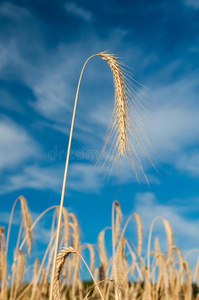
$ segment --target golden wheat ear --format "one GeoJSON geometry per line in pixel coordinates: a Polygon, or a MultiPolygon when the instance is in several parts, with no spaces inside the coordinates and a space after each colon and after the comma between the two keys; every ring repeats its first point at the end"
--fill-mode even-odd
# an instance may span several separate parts
{"type": "MultiPolygon", "coordinates": [[[[54,281],[53,290],[54,300],[60,300],[59,281],[61,271],[66,259],[71,253],[76,255],[79,256],[85,265],[91,276],[102,300],[104,300],[103,296],[99,287],[98,287],[94,277],[86,262],[79,252],[77,251],[72,247],[64,247],[64,248],[60,250],[57,256],[56,261],[56,269],[54,281]]],[[[75,297],[72,298],[75,299],[75,297]]]]}
{"type": "Polygon", "coordinates": [[[121,169],[121,161],[122,157],[126,157],[132,165],[135,174],[138,180],[138,171],[141,171],[148,183],[148,181],[142,166],[141,160],[143,156],[153,164],[148,154],[147,147],[151,146],[146,134],[143,124],[140,119],[139,114],[143,112],[144,108],[143,102],[145,95],[142,90],[138,88],[138,82],[134,80],[129,71],[125,69],[115,56],[106,52],[103,52],[98,55],[107,62],[113,74],[115,93],[115,97],[114,106],[111,124],[110,124],[104,146],[100,158],[106,153],[103,167],[108,159],[112,167],[108,164],[107,170],[110,174],[115,163],[119,163],[121,169]]]}

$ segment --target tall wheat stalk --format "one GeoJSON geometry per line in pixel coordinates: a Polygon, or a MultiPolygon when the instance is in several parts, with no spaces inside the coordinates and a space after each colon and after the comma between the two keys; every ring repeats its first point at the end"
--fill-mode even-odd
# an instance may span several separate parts
{"type": "MultiPolygon", "coordinates": [[[[148,159],[147,153],[142,140],[144,133],[141,129],[141,126],[131,121],[131,114],[135,114],[128,99],[129,97],[132,98],[132,94],[133,88],[127,83],[125,83],[125,76],[119,63],[116,57],[106,52],[100,52],[89,57],[86,61],[81,71],[76,93],[72,119],[67,152],[61,197],[59,214],[57,226],[57,232],[55,244],[50,291],[50,300],[53,298],[53,288],[56,266],[56,262],[58,250],[62,215],[66,184],[70,152],[73,132],[77,103],[82,76],[85,68],[89,60],[95,56],[99,56],[106,61],[110,67],[113,74],[115,86],[115,100],[112,126],[107,138],[103,151],[112,137],[114,142],[111,146],[113,156],[111,169],[117,157],[120,161],[121,156],[127,156],[130,160],[137,178],[137,170],[136,161],[139,168],[145,176],[139,156],[137,153],[136,148],[140,149],[148,159]],[[131,136],[135,143],[134,145],[132,142],[131,136]],[[140,135],[140,130],[142,131],[140,135]]],[[[135,98],[137,100],[136,95],[135,98]]]]}

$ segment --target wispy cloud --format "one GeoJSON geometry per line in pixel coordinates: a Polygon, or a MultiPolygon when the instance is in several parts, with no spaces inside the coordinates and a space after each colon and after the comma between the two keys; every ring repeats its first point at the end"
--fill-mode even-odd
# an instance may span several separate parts
{"type": "MultiPolygon", "coordinates": [[[[140,214],[142,221],[144,226],[145,238],[148,236],[149,230],[152,220],[158,216],[162,216],[168,220],[172,227],[174,235],[174,243],[183,251],[183,255],[191,249],[199,247],[198,238],[198,232],[199,220],[193,220],[185,216],[187,212],[199,210],[198,206],[194,200],[191,202],[189,199],[189,207],[187,210],[187,204],[183,207],[178,205],[178,201],[173,200],[165,204],[161,204],[160,200],[156,198],[155,193],[139,193],[136,197],[135,211],[140,214]],[[186,240],[186,243],[183,242],[186,240]]],[[[154,227],[154,236],[158,234],[162,243],[163,249],[166,249],[166,233],[163,224],[160,228],[161,221],[159,219],[154,227]]]]}
{"type": "Polygon", "coordinates": [[[59,167],[49,167],[47,168],[39,166],[32,165],[30,166],[25,166],[24,168],[20,168],[20,170],[16,171],[9,175],[5,176],[4,181],[1,185],[0,193],[3,194],[10,193],[14,191],[25,189],[32,189],[43,190],[47,189],[55,191],[58,191],[61,186],[61,171],[59,167]]]}
{"type": "Polygon", "coordinates": [[[39,242],[42,244],[43,244],[47,245],[50,241],[51,235],[51,230],[50,228],[46,228],[45,225],[40,222],[39,226],[35,226],[34,230],[33,231],[33,235],[34,241],[39,242]]]}
{"type": "MultiPolygon", "coordinates": [[[[55,165],[46,167],[37,165],[28,165],[23,168],[10,174],[5,175],[3,181],[0,185],[0,194],[4,194],[19,190],[26,189],[47,190],[51,190],[60,193],[63,179],[64,165],[55,165]]],[[[100,189],[102,184],[100,178],[94,169],[92,165],[83,163],[81,164],[75,163],[77,164],[71,164],[69,170],[69,174],[67,184],[67,191],[75,191],[93,193],[98,193],[100,189]]]]}
{"type": "Polygon", "coordinates": [[[26,131],[26,130],[14,122],[12,120],[1,115],[0,124],[0,145],[1,143],[0,152],[0,172],[7,170],[13,169],[18,166],[32,158],[38,158],[40,154],[40,148],[38,144],[34,140],[26,131]]]}
{"type": "Polygon", "coordinates": [[[186,5],[191,7],[195,9],[199,9],[199,1],[197,0],[184,0],[184,2],[186,5]]]}
{"type": "Polygon", "coordinates": [[[0,7],[0,14],[4,16],[11,18],[9,19],[20,20],[22,18],[26,17],[30,17],[31,14],[30,14],[28,10],[22,7],[20,7],[11,3],[7,1],[3,3],[2,4],[0,7]]]}
{"type": "MultiPolygon", "coordinates": [[[[153,109],[148,116],[146,124],[146,128],[148,128],[149,135],[152,144],[154,148],[163,159],[166,160],[170,159],[171,157],[175,157],[176,153],[183,151],[185,147],[193,145],[194,143],[198,141],[199,126],[199,119],[198,121],[197,111],[194,106],[182,102],[180,106],[178,103],[172,102],[168,103],[165,98],[165,103],[161,106],[153,107],[153,109]]],[[[165,93],[160,93],[160,97],[165,93]]]]}
{"type": "Polygon", "coordinates": [[[65,8],[67,12],[72,14],[85,20],[86,21],[90,21],[92,17],[92,13],[90,11],[83,8],[79,6],[73,2],[70,2],[65,4],[65,8]]]}
{"type": "Polygon", "coordinates": [[[91,164],[87,164],[75,163],[77,164],[72,164],[69,170],[69,175],[70,177],[68,183],[69,184],[69,188],[72,189],[76,190],[80,192],[82,191],[87,192],[98,193],[102,185],[102,182],[99,176],[99,175],[91,164]]]}
{"type": "MultiPolygon", "coordinates": [[[[10,212],[9,212],[3,211],[5,212],[0,212],[0,225],[6,225],[4,224],[8,225],[9,223],[10,216],[10,212]]],[[[20,218],[20,213],[18,212],[16,212],[13,217],[12,222],[13,225],[20,225],[21,221],[20,218]]]]}
{"type": "Polygon", "coordinates": [[[178,159],[177,159],[175,164],[178,169],[182,171],[186,174],[195,177],[199,177],[199,155],[198,151],[192,152],[194,151],[189,151],[188,153],[180,155],[178,159]]]}

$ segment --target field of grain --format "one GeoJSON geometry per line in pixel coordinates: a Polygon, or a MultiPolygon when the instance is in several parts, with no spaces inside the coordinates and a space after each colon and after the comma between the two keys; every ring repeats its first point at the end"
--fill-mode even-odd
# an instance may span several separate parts
{"type": "MultiPolygon", "coordinates": [[[[80,238],[80,231],[77,218],[73,213],[68,213],[67,209],[63,208],[61,224],[61,232],[59,246],[59,252],[56,259],[56,268],[53,289],[53,299],[126,299],[184,299],[189,300],[198,298],[198,290],[199,274],[198,266],[191,272],[188,261],[182,255],[180,250],[173,243],[173,235],[171,226],[166,219],[160,218],[164,225],[167,242],[167,248],[162,250],[157,236],[151,244],[152,233],[155,220],[152,224],[148,240],[148,249],[143,249],[142,221],[137,213],[131,214],[125,224],[121,228],[122,214],[120,205],[116,200],[113,204],[112,226],[101,230],[98,236],[98,245],[87,244],[81,245],[80,238]],[[135,246],[130,239],[125,238],[126,229],[131,222],[137,227],[137,242],[135,246]],[[106,232],[112,230],[112,257],[107,257],[105,238],[106,232]],[[86,266],[90,275],[90,281],[84,281],[79,274],[82,265],[86,266]],[[89,261],[84,261],[84,254],[87,247],[90,255],[89,261]]],[[[9,228],[6,234],[3,227],[0,227],[0,252],[1,262],[0,269],[1,291],[1,300],[12,299],[16,300],[25,299],[49,299],[52,263],[55,244],[56,228],[52,224],[51,238],[45,252],[44,256],[35,260],[34,266],[28,266],[25,259],[32,254],[31,249],[33,238],[32,232],[40,218],[45,218],[45,213],[54,208],[54,222],[59,213],[59,207],[49,208],[38,217],[36,221],[32,223],[26,199],[21,195],[14,203],[20,202],[21,208],[21,223],[14,252],[14,259],[9,270],[7,268],[7,254],[9,246],[9,236],[12,223],[12,215],[11,213],[9,228]],[[31,273],[32,278],[31,282],[24,282],[23,277],[26,272],[31,273]]]]}

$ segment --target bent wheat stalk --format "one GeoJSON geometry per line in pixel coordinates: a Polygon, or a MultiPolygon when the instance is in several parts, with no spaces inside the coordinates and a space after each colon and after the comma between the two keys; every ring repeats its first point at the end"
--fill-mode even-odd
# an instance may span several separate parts
{"type": "Polygon", "coordinates": [[[113,74],[115,86],[115,99],[112,124],[111,130],[108,133],[104,148],[103,147],[102,154],[105,150],[108,142],[113,138],[113,142],[110,148],[113,154],[112,155],[111,170],[117,157],[120,160],[122,156],[126,156],[131,162],[134,171],[137,178],[137,168],[136,163],[147,180],[145,175],[138,155],[136,149],[141,150],[144,155],[150,160],[147,154],[142,138],[145,134],[137,117],[137,122],[135,121],[136,117],[136,112],[132,109],[131,104],[127,98],[135,98],[137,107],[139,102],[135,95],[133,96],[133,92],[140,98],[138,94],[127,81],[125,83],[125,75],[116,57],[105,52],[100,52],[89,57],[83,66],[80,76],[77,88],[70,131],[67,154],[61,195],[59,215],[57,226],[57,234],[55,244],[52,272],[51,280],[50,295],[49,300],[52,300],[53,296],[53,288],[56,266],[56,259],[58,251],[62,215],[64,199],[70,153],[73,131],[79,90],[83,73],[88,61],[95,56],[99,56],[106,61],[110,67],[113,74]],[[133,123],[131,120],[131,116],[135,117],[133,123]],[[131,143],[133,139],[134,143],[131,143]]]}
{"type": "Polygon", "coordinates": [[[61,271],[67,257],[72,253],[77,255],[81,258],[89,272],[92,278],[102,300],[104,300],[103,296],[100,289],[97,284],[93,275],[90,269],[85,261],[79,252],[77,251],[72,247],[64,247],[58,254],[57,258],[56,259],[56,268],[54,284],[53,288],[54,296],[54,300],[60,300],[59,289],[59,279],[61,271]]]}

